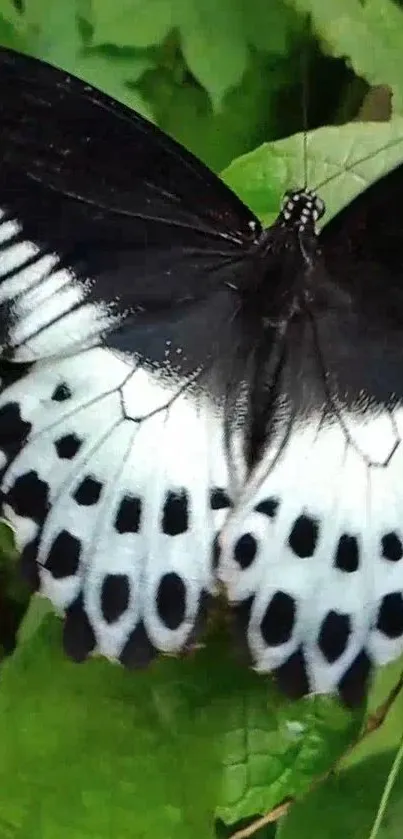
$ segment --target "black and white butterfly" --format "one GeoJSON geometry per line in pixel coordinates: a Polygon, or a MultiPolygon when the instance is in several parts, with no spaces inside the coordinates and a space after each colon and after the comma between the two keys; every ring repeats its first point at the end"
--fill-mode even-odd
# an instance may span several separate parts
{"type": "Polygon", "coordinates": [[[284,689],[293,695],[337,691],[350,704],[364,695],[371,666],[389,661],[403,650],[403,165],[371,187],[318,234],[316,224],[325,207],[309,189],[287,194],[276,222],[266,230],[231,191],[190,154],[142,118],[82,82],[39,61],[2,49],[0,53],[0,375],[0,439],[2,512],[14,526],[25,574],[64,614],[65,651],[78,661],[97,651],[133,667],[147,664],[158,652],[177,653],[196,642],[210,598],[223,588],[243,630],[255,669],[275,673],[284,689]]]}

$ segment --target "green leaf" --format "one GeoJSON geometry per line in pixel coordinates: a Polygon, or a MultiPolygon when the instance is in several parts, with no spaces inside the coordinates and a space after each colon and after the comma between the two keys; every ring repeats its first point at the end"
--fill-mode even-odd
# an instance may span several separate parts
{"type": "Polygon", "coordinates": [[[144,51],[93,48],[84,48],[77,17],[79,5],[74,2],[60,3],[53,0],[30,0],[27,4],[25,14],[20,16],[25,39],[25,50],[39,58],[46,60],[80,77],[149,118],[153,118],[152,110],[140,92],[135,86],[141,76],[155,64],[144,51]]]}
{"type": "Polygon", "coordinates": [[[403,10],[392,0],[332,0],[332,4],[320,0],[292,0],[293,7],[300,12],[308,13],[312,18],[315,28],[322,39],[324,47],[334,56],[346,57],[357,74],[365,79],[371,85],[382,84],[389,85],[394,93],[394,112],[401,112],[403,107],[403,64],[402,60],[403,42],[403,10]]]}
{"type": "Polygon", "coordinates": [[[251,56],[247,70],[239,86],[225,95],[219,112],[213,110],[208,94],[197,84],[173,83],[171,75],[157,71],[147,80],[147,96],[154,103],[156,117],[161,128],[173,136],[216,171],[220,170],[247,148],[252,148],[263,141],[268,134],[275,133],[278,128],[274,97],[278,95],[284,79],[284,62],[277,62],[273,67],[273,62],[255,53],[251,56]],[[268,97],[269,84],[273,93],[268,97]]]}
{"type": "Polygon", "coordinates": [[[271,809],[287,797],[303,795],[317,776],[322,774],[336,759],[359,731],[362,714],[349,714],[333,699],[321,697],[310,698],[297,703],[287,702],[281,697],[272,697],[266,720],[264,720],[264,711],[268,701],[259,708],[255,696],[252,703],[246,696],[248,715],[233,741],[233,750],[224,779],[226,804],[217,806],[217,812],[225,821],[230,822],[253,813],[263,813],[271,809]]]}
{"type": "Polygon", "coordinates": [[[18,29],[21,23],[21,16],[12,0],[0,0],[0,17],[14,28],[18,29]]]}
{"type": "MultiPolygon", "coordinates": [[[[343,767],[351,766],[371,756],[397,748],[402,732],[403,708],[403,691],[401,690],[391,706],[383,723],[352,750],[343,761],[343,767]]],[[[370,716],[376,712],[380,706],[384,704],[393,689],[399,681],[403,670],[403,659],[402,657],[388,665],[377,669],[369,697],[367,709],[367,714],[370,716]]]]}
{"type": "Polygon", "coordinates": [[[234,4],[233,0],[222,0],[218,3],[214,0],[183,0],[179,24],[182,50],[190,70],[209,94],[215,108],[219,108],[223,97],[226,92],[240,83],[247,66],[249,54],[243,23],[243,17],[238,3],[234,4]]]}
{"type": "MultiPolygon", "coordinates": [[[[224,180],[256,214],[264,224],[270,224],[278,213],[281,197],[284,192],[288,177],[287,159],[283,150],[282,142],[266,143],[254,151],[246,154],[233,161],[230,165],[222,174],[224,180]]],[[[294,143],[296,149],[298,144],[294,143]]]]}
{"type": "Polygon", "coordinates": [[[304,143],[302,133],[283,140],[265,144],[256,150],[239,158],[228,167],[223,174],[224,179],[256,213],[266,225],[271,223],[277,214],[284,190],[301,186],[306,179],[309,186],[318,190],[327,207],[325,222],[338,212],[373,181],[380,177],[402,161],[403,149],[403,119],[397,117],[389,123],[352,123],[342,126],[318,129],[307,134],[307,159],[304,161],[304,143]]]}
{"type": "Polygon", "coordinates": [[[122,47],[147,47],[161,42],[175,25],[175,5],[173,0],[119,0],[114,3],[109,0],[92,0],[93,44],[112,44],[122,47]]]}
{"type": "Polygon", "coordinates": [[[266,810],[286,795],[305,791],[313,776],[323,771],[355,736],[361,719],[344,711],[334,702],[316,699],[292,704],[281,702],[268,680],[229,662],[227,645],[210,638],[208,648],[184,660],[166,658],[145,672],[131,673],[96,658],[80,668],[62,657],[60,622],[54,618],[46,619],[3,665],[0,698],[0,819],[13,825],[15,839],[45,839],[55,837],[98,839],[109,836],[175,839],[214,838],[214,823],[217,816],[229,822],[266,810]]]}
{"type": "Polygon", "coordinates": [[[14,17],[9,12],[8,5],[12,6],[6,0],[0,1],[0,45],[23,51],[27,48],[23,32],[21,26],[21,16],[14,17]]]}
{"type": "Polygon", "coordinates": [[[82,46],[77,23],[76,8],[74,0],[66,3],[53,0],[29,0],[25,4],[25,10],[21,17],[24,36],[26,40],[26,48],[29,53],[65,69],[72,69],[78,49],[82,46]]]}
{"type": "Polygon", "coordinates": [[[215,107],[219,105],[225,92],[240,82],[247,66],[248,50],[240,7],[231,0],[202,0],[158,0],[124,0],[114,5],[108,0],[93,0],[93,44],[113,43],[119,46],[129,46],[144,47],[160,43],[174,27],[179,31],[183,53],[190,70],[209,94],[215,107]]]}
{"type": "Polygon", "coordinates": [[[10,559],[15,560],[18,555],[15,544],[14,530],[7,521],[0,519],[0,566],[3,558],[9,561],[10,559]]]}
{"type": "MultiPolygon", "coordinates": [[[[391,751],[364,761],[356,766],[331,777],[315,791],[308,795],[303,802],[292,805],[287,816],[282,820],[275,839],[339,839],[344,836],[348,839],[368,839],[377,811],[382,793],[393,763],[395,753],[391,751]]],[[[401,839],[403,818],[403,773],[401,772],[392,791],[388,806],[377,839],[401,839]]]]}
{"type": "Polygon", "coordinates": [[[55,613],[52,605],[48,599],[39,595],[33,595],[30,600],[28,607],[25,613],[18,630],[18,644],[22,644],[29,640],[37,631],[42,622],[51,615],[55,613]]]}
{"type": "Polygon", "coordinates": [[[270,0],[270,4],[265,0],[241,0],[245,37],[250,45],[260,50],[278,55],[286,54],[291,45],[292,39],[295,34],[304,30],[305,24],[301,16],[295,13],[294,9],[282,0],[270,0]]]}

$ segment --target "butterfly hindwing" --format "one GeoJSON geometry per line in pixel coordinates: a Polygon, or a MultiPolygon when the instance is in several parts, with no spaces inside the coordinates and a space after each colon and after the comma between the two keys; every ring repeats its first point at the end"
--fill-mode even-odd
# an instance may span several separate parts
{"type": "Polygon", "coordinates": [[[59,609],[66,612],[66,648],[78,659],[95,649],[111,657],[123,657],[126,664],[137,664],[137,644],[130,645],[131,636],[147,639],[148,651],[176,652],[186,647],[207,598],[214,593],[212,546],[222,510],[215,503],[219,493],[223,494],[228,482],[221,417],[207,401],[202,391],[193,399],[185,391],[180,395],[158,385],[141,365],[134,365],[100,346],[65,359],[34,365],[22,378],[5,388],[0,400],[0,438],[3,442],[4,460],[1,486],[5,513],[15,528],[25,573],[59,609]]]}

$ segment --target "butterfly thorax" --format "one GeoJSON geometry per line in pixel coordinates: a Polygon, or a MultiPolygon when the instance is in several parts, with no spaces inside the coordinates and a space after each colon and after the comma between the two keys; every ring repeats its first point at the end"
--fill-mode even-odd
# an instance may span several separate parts
{"type": "Polygon", "coordinates": [[[325,210],[324,204],[313,192],[306,189],[300,189],[285,193],[280,212],[274,224],[262,232],[256,250],[256,255],[258,259],[254,294],[250,295],[250,286],[248,290],[248,304],[252,306],[255,312],[259,312],[264,325],[268,327],[278,327],[304,311],[306,299],[310,299],[313,291],[314,275],[312,269],[316,263],[316,256],[318,248],[318,237],[317,222],[325,210]]]}
{"type": "MultiPolygon", "coordinates": [[[[325,214],[325,203],[312,191],[305,188],[289,191],[285,193],[276,225],[279,232],[279,238],[285,251],[293,250],[297,260],[301,261],[303,267],[302,272],[304,276],[303,288],[305,288],[307,275],[314,264],[317,251],[317,246],[319,231],[316,223],[325,214]]],[[[297,276],[300,273],[296,265],[294,270],[297,276]]]]}
{"type": "Polygon", "coordinates": [[[316,233],[316,222],[324,215],[325,209],[324,202],[317,196],[315,192],[305,188],[302,189],[287,191],[284,196],[278,222],[289,229],[294,228],[301,234],[311,229],[316,233]]]}

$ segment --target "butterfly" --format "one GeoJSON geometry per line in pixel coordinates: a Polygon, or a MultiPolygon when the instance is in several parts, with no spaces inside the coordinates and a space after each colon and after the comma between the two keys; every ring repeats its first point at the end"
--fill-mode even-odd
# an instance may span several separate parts
{"type": "Polygon", "coordinates": [[[160,653],[180,653],[198,642],[213,597],[224,590],[256,671],[274,674],[288,695],[337,692],[350,706],[364,698],[372,667],[395,658],[403,652],[403,249],[403,166],[399,166],[359,196],[319,233],[317,224],[326,209],[318,196],[307,188],[286,193],[276,222],[265,230],[247,207],[202,163],[146,120],[83,82],[37,60],[1,48],[0,147],[0,485],[3,514],[14,527],[24,576],[64,614],[63,642],[67,654],[79,662],[95,651],[133,668],[145,666],[160,653]]]}

